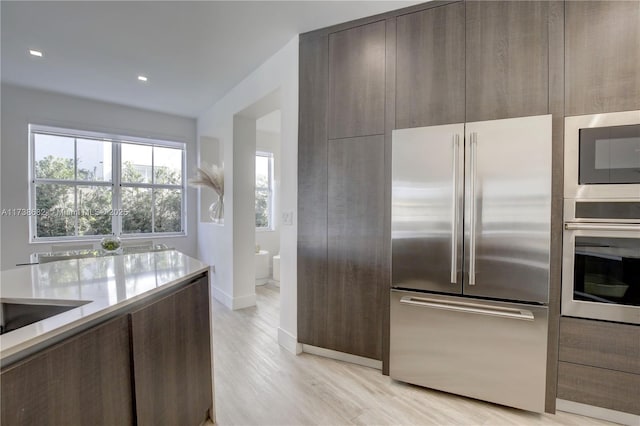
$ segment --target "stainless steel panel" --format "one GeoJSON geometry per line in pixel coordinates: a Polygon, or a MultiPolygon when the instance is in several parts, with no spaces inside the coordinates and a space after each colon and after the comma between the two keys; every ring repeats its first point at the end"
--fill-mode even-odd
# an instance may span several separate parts
{"type": "Polygon", "coordinates": [[[575,248],[577,237],[626,238],[637,240],[640,245],[640,225],[608,224],[566,223],[563,238],[562,296],[561,301],[561,315],[635,324],[640,324],[640,307],[611,303],[601,303],[597,301],[586,301],[574,299],[575,248]]]}
{"type": "Polygon", "coordinates": [[[393,290],[391,294],[390,373],[392,378],[415,384],[536,412],[543,412],[545,404],[546,365],[548,308],[539,306],[496,302],[489,303],[484,300],[393,290]]]}
{"type": "Polygon", "coordinates": [[[579,185],[579,129],[584,128],[590,128],[636,124],[640,123],[640,110],[630,111],[565,117],[564,160],[564,192],[565,198],[591,199],[628,198],[638,198],[640,194],[640,184],[617,184],[579,185]]]}
{"type": "Polygon", "coordinates": [[[394,130],[392,142],[392,286],[460,294],[462,286],[462,209],[464,152],[463,147],[464,123],[439,126],[394,130]]]}
{"type": "Polygon", "coordinates": [[[565,222],[586,223],[640,223],[640,194],[634,199],[629,198],[623,199],[582,199],[578,200],[574,199],[564,199],[563,217],[565,222]],[[600,210],[604,213],[611,213],[607,215],[603,214],[601,218],[595,215],[591,217],[580,217],[577,206],[580,205],[584,206],[593,203],[594,207],[582,210],[600,210]]]}
{"type": "Polygon", "coordinates": [[[466,158],[473,158],[473,165],[468,163],[465,181],[465,269],[474,276],[467,275],[466,284],[462,292],[467,295],[490,297],[499,299],[547,303],[549,282],[551,199],[551,115],[539,116],[469,123],[465,124],[466,138],[466,158]]]}

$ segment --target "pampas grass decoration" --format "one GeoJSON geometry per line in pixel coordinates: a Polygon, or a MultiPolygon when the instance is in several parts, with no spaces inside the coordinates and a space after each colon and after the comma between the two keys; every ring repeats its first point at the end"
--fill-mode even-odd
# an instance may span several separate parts
{"type": "Polygon", "coordinates": [[[224,195],[224,169],[215,165],[211,166],[204,162],[199,168],[197,166],[196,177],[188,179],[188,181],[191,186],[198,187],[207,187],[213,189],[220,198],[224,195]]]}

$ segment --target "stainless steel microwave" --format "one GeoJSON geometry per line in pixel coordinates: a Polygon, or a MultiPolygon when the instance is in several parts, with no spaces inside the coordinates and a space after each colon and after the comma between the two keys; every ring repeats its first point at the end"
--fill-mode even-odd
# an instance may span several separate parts
{"type": "Polygon", "coordinates": [[[565,170],[564,195],[566,199],[631,199],[640,197],[640,110],[632,111],[565,117],[565,147],[564,166],[565,170]]]}

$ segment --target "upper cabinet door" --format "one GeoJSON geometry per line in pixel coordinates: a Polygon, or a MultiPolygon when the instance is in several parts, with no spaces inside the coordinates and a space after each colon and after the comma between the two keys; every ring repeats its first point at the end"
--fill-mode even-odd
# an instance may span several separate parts
{"type": "Polygon", "coordinates": [[[493,2],[471,1],[466,3],[466,122],[546,114],[548,109],[548,2],[518,1],[499,1],[493,2]]]}
{"type": "Polygon", "coordinates": [[[640,1],[602,1],[574,2],[566,2],[565,57],[565,77],[566,115],[576,115],[640,109],[640,1]]]}
{"type": "Polygon", "coordinates": [[[329,39],[329,109],[328,138],[333,139],[380,134],[384,134],[385,90],[385,20],[330,34],[329,39]]]}
{"type": "Polygon", "coordinates": [[[465,3],[459,2],[397,17],[396,118],[396,128],[406,128],[465,122],[465,3]]]}

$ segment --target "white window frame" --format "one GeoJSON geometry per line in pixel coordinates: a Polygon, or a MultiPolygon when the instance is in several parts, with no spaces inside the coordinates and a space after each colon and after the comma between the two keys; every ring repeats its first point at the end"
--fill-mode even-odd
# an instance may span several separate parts
{"type": "MultiPolygon", "coordinates": [[[[266,227],[260,227],[256,226],[255,229],[258,231],[273,231],[274,229],[273,217],[274,205],[274,155],[272,152],[264,151],[256,151],[256,157],[264,157],[268,158],[268,166],[267,211],[267,221],[268,223],[266,227]]],[[[258,187],[254,189],[257,191],[258,187]]],[[[255,182],[255,176],[254,179],[255,182]]],[[[254,220],[255,223],[255,217],[254,220]]]]}
{"type": "MultiPolygon", "coordinates": [[[[180,189],[182,193],[181,202],[181,232],[122,233],[122,215],[112,215],[112,234],[124,239],[182,237],[187,235],[186,219],[187,213],[186,144],[181,142],[142,138],[89,131],[56,127],[36,124],[29,124],[29,161],[28,165],[29,179],[29,210],[36,211],[36,184],[43,183],[68,185],[72,187],[83,186],[112,186],[112,209],[118,212],[121,208],[121,187],[152,188],[152,231],[155,226],[155,214],[153,189],[180,189]],[[76,180],[63,180],[35,178],[35,134],[44,134],[67,137],[77,139],[91,139],[112,143],[112,178],[111,182],[76,180]],[[155,184],[155,173],[152,173],[152,183],[121,183],[121,148],[122,144],[134,144],[178,149],[182,150],[182,181],[181,185],[155,184]]],[[[47,237],[37,237],[37,215],[30,215],[29,226],[29,243],[42,243],[84,241],[100,241],[106,235],[82,235],[47,237]]],[[[77,174],[77,148],[74,144],[74,166],[77,174]]],[[[78,232],[77,215],[74,230],[78,232]]],[[[73,204],[77,209],[77,199],[73,204]]],[[[152,171],[153,169],[153,153],[152,155],[152,171]]]]}

